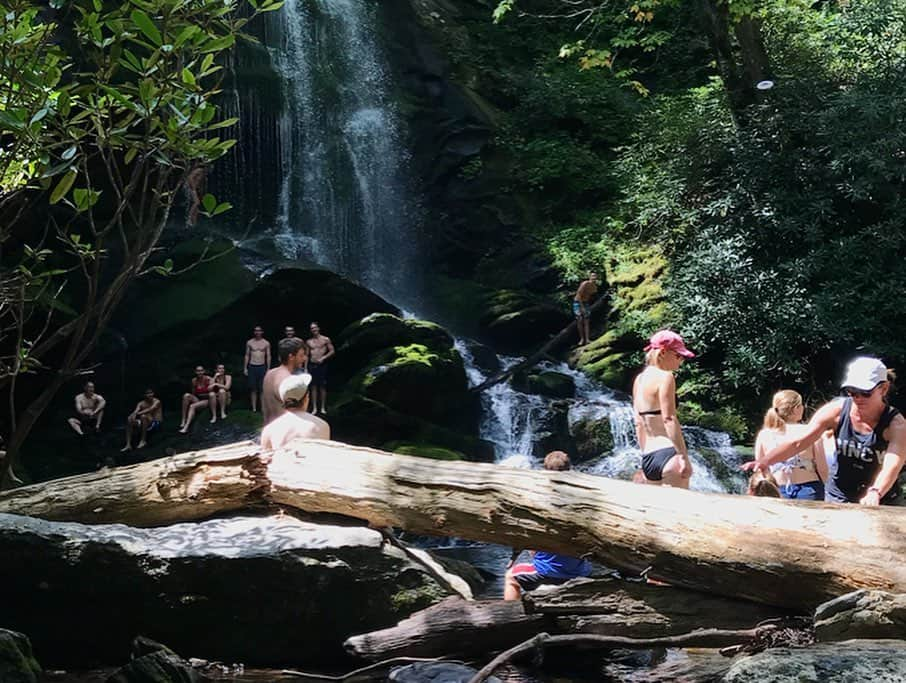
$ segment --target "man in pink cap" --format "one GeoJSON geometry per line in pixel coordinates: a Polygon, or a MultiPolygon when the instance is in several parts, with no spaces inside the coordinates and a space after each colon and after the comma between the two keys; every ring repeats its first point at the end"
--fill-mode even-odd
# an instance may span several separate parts
{"type": "Polygon", "coordinates": [[[676,410],[676,387],[674,373],[686,358],[691,358],[695,356],[685,345],[681,336],[671,330],[662,330],[652,335],[646,348],[646,367],[637,377],[633,386],[633,403],[638,440],[642,454],[642,470],[648,483],[659,485],[663,484],[683,488],[689,488],[692,469],[676,410]]]}

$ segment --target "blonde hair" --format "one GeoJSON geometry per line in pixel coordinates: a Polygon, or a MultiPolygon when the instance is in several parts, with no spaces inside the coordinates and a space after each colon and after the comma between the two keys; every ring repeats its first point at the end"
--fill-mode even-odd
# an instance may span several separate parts
{"type": "Polygon", "coordinates": [[[645,352],[646,365],[651,366],[658,366],[659,359],[665,349],[659,348],[653,348],[645,352]]]}
{"type": "Polygon", "coordinates": [[[779,487],[775,479],[771,473],[760,470],[756,470],[749,479],[747,494],[758,497],[768,497],[781,498],[779,487]]]}
{"type": "Polygon", "coordinates": [[[771,407],[764,416],[763,427],[769,429],[781,431],[785,431],[786,424],[791,418],[795,410],[799,407],[803,405],[802,397],[799,393],[793,390],[782,390],[774,394],[771,407]]]}

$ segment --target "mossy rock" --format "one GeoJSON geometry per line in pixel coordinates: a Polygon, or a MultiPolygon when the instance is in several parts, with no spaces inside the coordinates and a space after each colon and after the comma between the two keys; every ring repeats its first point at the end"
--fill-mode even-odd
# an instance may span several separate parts
{"type": "Polygon", "coordinates": [[[480,313],[478,319],[482,335],[488,339],[492,345],[506,352],[516,353],[534,350],[560,331],[570,323],[572,318],[569,312],[525,291],[517,290],[500,290],[489,294],[483,301],[478,302],[480,313]]]}
{"type": "Polygon", "coordinates": [[[554,398],[572,398],[575,394],[575,382],[571,376],[551,371],[545,371],[538,373],[529,373],[521,372],[514,375],[511,381],[513,388],[524,393],[531,393],[554,398]]]}
{"type": "Polygon", "coordinates": [[[439,325],[426,321],[406,319],[387,313],[375,313],[352,323],[340,332],[334,340],[337,351],[336,359],[332,368],[342,376],[350,376],[367,365],[375,354],[392,348],[418,344],[433,349],[451,350],[455,339],[439,325]]]}
{"type": "Polygon", "coordinates": [[[390,442],[401,442],[413,444],[430,444],[464,454],[465,459],[472,461],[493,462],[495,455],[493,445],[477,437],[477,428],[472,432],[449,429],[412,415],[397,411],[380,402],[352,392],[341,395],[331,407],[329,417],[332,438],[355,445],[379,447],[390,442]]]}
{"type": "Polygon", "coordinates": [[[746,476],[738,469],[728,464],[717,450],[705,447],[700,447],[696,449],[698,453],[707,464],[710,471],[722,486],[730,493],[740,493],[745,489],[746,483],[746,476]]]}
{"type": "Polygon", "coordinates": [[[641,352],[645,342],[637,335],[616,330],[610,330],[603,335],[592,340],[590,344],[580,348],[573,358],[574,367],[585,372],[607,386],[615,389],[628,390],[632,377],[639,369],[644,359],[641,352]]]}
{"type": "Polygon", "coordinates": [[[716,410],[707,410],[694,401],[679,401],[677,408],[677,413],[681,424],[698,426],[704,428],[728,433],[734,441],[743,441],[749,434],[749,424],[745,417],[731,408],[720,408],[716,410]]]}
{"type": "Polygon", "coordinates": [[[458,429],[477,434],[478,398],[469,392],[464,366],[461,358],[455,350],[431,347],[420,344],[409,344],[390,348],[373,356],[367,368],[350,381],[349,389],[386,405],[393,410],[425,419],[451,429],[458,429]]]}
{"type": "Polygon", "coordinates": [[[576,462],[581,462],[596,458],[602,455],[610,454],[614,446],[614,439],[609,419],[600,419],[584,418],[573,423],[570,430],[576,444],[576,462]]]}
{"type": "Polygon", "coordinates": [[[465,454],[455,450],[426,444],[419,444],[397,441],[382,444],[381,449],[387,451],[404,455],[417,456],[435,460],[450,461],[466,460],[465,454]]]}
{"type": "Polygon", "coordinates": [[[34,657],[29,639],[21,633],[5,629],[0,629],[0,680],[4,683],[37,683],[43,670],[34,657]]]}

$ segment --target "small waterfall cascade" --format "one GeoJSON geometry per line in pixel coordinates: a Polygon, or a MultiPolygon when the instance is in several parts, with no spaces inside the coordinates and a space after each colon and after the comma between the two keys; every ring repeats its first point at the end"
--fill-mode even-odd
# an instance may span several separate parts
{"type": "MultiPolygon", "coordinates": [[[[571,369],[564,363],[541,362],[538,368],[569,375],[576,385],[576,396],[569,401],[568,420],[571,427],[581,420],[608,420],[613,440],[613,449],[575,467],[578,471],[629,480],[641,464],[641,455],[636,438],[633,411],[629,398],[599,384],[582,372],[571,369]]],[[[540,459],[533,452],[539,428],[552,408],[552,399],[516,391],[506,381],[483,392],[481,437],[494,443],[498,462],[513,467],[541,467],[540,459]]],[[[703,492],[738,493],[744,489],[746,477],[737,469],[742,459],[733,446],[729,434],[687,425],[683,430],[693,467],[693,473],[690,488],[703,492]]],[[[466,365],[470,385],[475,386],[487,379],[486,373],[477,366],[468,341],[458,340],[456,346],[466,365]]],[[[500,357],[502,367],[507,368],[518,362],[518,358],[500,357]]]]}
{"type": "Polygon", "coordinates": [[[378,41],[377,4],[358,0],[286,0],[281,12],[275,12],[265,38],[283,86],[285,100],[277,123],[278,155],[272,162],[280,167],[276,224],[272,228],[275,247],[285,259],[313,262],[349,276],[397,303],[412,298],[417,286],[418,211],[406,172],[409,160],[403,123],[395,108],[388,71],[378,41]]]}

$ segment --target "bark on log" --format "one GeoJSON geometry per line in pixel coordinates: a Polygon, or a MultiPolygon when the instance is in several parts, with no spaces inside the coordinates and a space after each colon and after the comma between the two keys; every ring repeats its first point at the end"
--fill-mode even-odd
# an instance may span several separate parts
{"type": "Polygon", "coordinates": [[[641,584],[613,579],[578,579],[560,587],[544,588],[526,595],[523,603],[494,600],[470,602],[452,598],[414,614],[393,627],[350,637],[343,646],[350,654],[370,660],[401,656],[431,657],[442,655],[471,659],[511,647],[539,633],[566,634],[589,634],[641,638],[670,637],[708,627],[734,631],[750,628],[763,621],[780,615],[782,610],[752,603],[698,594],[678,588],[641,584]]]}
{"type": "Polygon", "coordinates": [[[207,450],[190,452],[139,464],[102,470],[18,488],[0,494],[0,512],[26,515],[50,520],[89,523],[121,523],[142,527],[197,520],[228,511],[252,508],[263,505],[267,488],[266,461],[259,456],[260,448],[254,442],[246,441],[207,450]]]}
{"type": "Polygon", "coordinates": [[[862,588],[906,593],[906,513],[901,509],[793,502],[773,499],[698,493],[664,487],[643,486],[580,473],[519,470],[486,464],[438,461],[398,455],[326,441],[307,441],[275,454],[268,464],[254,444],[246,443],[23,488],[0,495],[0,511],[64,520],[152,525],[199,518],[216,513],[271,502],[310,512],[336,513],[364,520],[378,527],[399,527],[416,533],[448,536],[589,557],[605,565],[633,571],[651,568],[648,575],[677,586],[807,611],[828,599],[862,588]]]}
{"type": "Polygon", "coordinates": [[[501,600],[470,602],[457,597],[450,597],[435,605],[416,613],[392,627],[351,637],[346,640],[344,647],[348,653],[372,661],[403,656],[426,657],[454,657],[471,658],[508,648],[543,631],[552,622],[541,615],[527,615],[519,601],[505,602],[501,600]]]}

